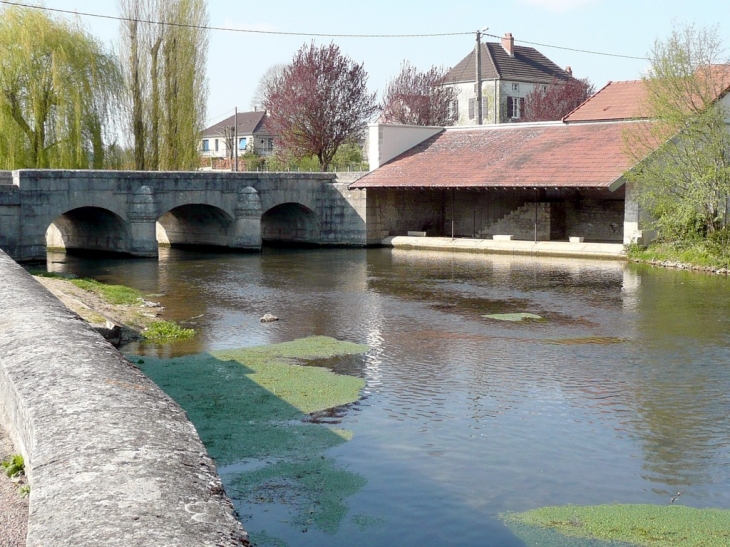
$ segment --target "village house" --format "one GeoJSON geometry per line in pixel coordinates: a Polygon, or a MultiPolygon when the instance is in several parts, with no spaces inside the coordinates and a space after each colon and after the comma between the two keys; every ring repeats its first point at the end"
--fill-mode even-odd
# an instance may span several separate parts
{"type": "Polygon", "coordinates": [[[255,111],[253,112],[240,112],[236,115],[231,116],[207,128],[202,132],[199,149],[202,158],[234,158],[236,153],[240,156],[247,152],[252,152],[260,156],[270,156],[274,150],[273,137],[266,127],[267,116],[265,111],[255,111]],[[236,136],[238,140],[237,145],[234,145],[236,136]],[[237,123],[237,131],[234,129],[237,123]]]}
{"type": "MultiPolygon", "coordinates": [[[[562,69],[534,48],[522,46],[515,46],[513,34],[507,33],[499,42],[480,43],[482,102],[482,124],[494,124],[519,121],[523,114],[525,97],[537,86],[545,87],[555,80],[565,80],[573,76],[570,68],[562,69]]],[[[456,90],[456,98],[451,108],[459,113],[456,125],[470,125],[479,124],[477,119],[476,46],[474,50],[451,69],[445,79],[445,85],[456,90]]]]}

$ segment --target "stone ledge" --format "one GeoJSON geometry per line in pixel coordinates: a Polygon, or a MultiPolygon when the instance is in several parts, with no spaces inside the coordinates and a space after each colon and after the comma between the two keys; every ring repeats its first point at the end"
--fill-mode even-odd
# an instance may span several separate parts
{"type": "Polygon", "coordinates": [[[248,546],[247,536],[224,492],[213,462],[183,410],[82,320],[68,310],[9,257],[0,250],[0,378],[0,419],[26,461],[26,470],[31,489],[27,543],[28,547],[154,546],[248,546]]]}

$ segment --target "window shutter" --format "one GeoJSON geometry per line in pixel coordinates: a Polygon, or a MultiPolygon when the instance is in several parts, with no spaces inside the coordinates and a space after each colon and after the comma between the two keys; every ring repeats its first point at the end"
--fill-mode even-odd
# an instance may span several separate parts
{"type": "Polygon", "coordinates": [[[473,97],[469,99],[468,108],[468,116],[471,121],[475,118],[475,105],[476,101],[473,97]]]}

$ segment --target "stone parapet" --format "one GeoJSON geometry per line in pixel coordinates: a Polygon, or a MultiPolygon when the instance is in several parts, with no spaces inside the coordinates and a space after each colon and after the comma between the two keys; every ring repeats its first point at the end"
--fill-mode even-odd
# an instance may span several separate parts
{"type": "Polygon", "coordinates": [[[0,255],[0,421],[25,459],[27,476],[31,487],[27,543],[28,547],[155,546],[248,546],[247,537],[225,493],[213,463],[183,410],[82,320],[68,310],[1,250],[0,255]]]}

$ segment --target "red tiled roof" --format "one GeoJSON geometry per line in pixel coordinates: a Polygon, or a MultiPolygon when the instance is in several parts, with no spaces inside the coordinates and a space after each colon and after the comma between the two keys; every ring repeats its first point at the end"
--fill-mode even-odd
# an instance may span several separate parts
{"type": "Polygon", "coordinates": [[[447,129],[400,155],[352,184],[350,188],[408,188],[419,187],[442,188],[577,187],[608,188],[635,164],[625,152],[624,131],[635,124],[630,122],[567,124],[550,122],[539,124],[516,124],[508,126],[487,126],[477,129],[447,129]]]}
{"type": "Polygon", "coordinates": [[[562,119],[567,123],[576,122],[637,119],[647,117],[641,114],[645,109],[648,92],[647,88],[642,80],[610,82],[562,119]]]}
{"type": "MultiPolygon", "coordinates": [[[[565,123],[637,119],[646,119],[648,115],[648,102],[650,89],[642,79],[633,81],[610,82],[569,114],[562,119],[565,123]]],[[[689,93],[686,102],[700,108],[704,107],[706,101],[710,99],[715,100],[724,96],[730,89],[730,65],[718,64],[698,69],[697,74],[698,80],[696,86],[688,86],[689,93]],[[697,94],[703,87],[708,88],[697,94]]]]}

